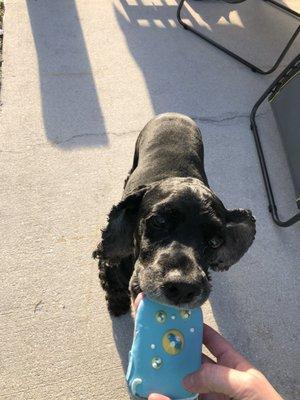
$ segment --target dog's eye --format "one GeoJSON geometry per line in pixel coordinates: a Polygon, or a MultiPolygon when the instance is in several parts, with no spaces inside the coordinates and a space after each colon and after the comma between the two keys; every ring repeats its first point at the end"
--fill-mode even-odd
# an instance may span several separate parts
{"type": "Polygon", "coordinates": [[[164,227],[166,223],[166,219],[164,217],[160,215],[157,215],[152,217],[151,222],[153,226],[158,228],[162,228],[164,227]]]}
{"type": "Polygon", "coordinates": [[[223,239],[221,237],[217,236],[216,236],[212,238],[208,241],[209,246],[212,248],[216,248],[220,247],[223,243],[223,239]]]}

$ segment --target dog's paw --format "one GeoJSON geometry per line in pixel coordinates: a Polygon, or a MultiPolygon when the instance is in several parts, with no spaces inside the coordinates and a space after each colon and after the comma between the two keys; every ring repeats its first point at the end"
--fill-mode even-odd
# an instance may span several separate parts
{"type": "Polygon", "coordinates": [[[111,316],[118,317],[125,314],[129,312],[131,303],[130,300],[129,296],[127,297],[125,299],[125,297],[120,301],[116,302],[115,299],[116,298],[112,299],[108,297],[106,298],[108,310],[111,316]]]}

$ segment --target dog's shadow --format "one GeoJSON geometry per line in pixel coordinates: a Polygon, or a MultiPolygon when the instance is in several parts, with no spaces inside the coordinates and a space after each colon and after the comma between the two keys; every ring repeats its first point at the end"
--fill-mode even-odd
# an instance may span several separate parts
{"type": "Polygon", "coordinates": [[[132,342],[133,338],[134,326],[133,318],[131,317],[130,313],[126,313],[128,314],[118,317],[111,317],[112,321],[113,335],[117,350],[119,354],[124,374],[126,374],[128,363],[128,354],[131,347],[132,342]]]}

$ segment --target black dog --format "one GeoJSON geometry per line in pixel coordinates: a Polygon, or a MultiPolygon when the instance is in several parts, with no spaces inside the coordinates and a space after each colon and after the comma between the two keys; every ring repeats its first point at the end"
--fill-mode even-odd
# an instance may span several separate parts
{"type": "Polygon", "coordinates": [[[209,296],[210,288],[208,270],[226,270],[240,259],[253,242],[255,234],[255,220],[250,211],[241,209],[227,210],[219,199],[209,187],[204,168],[203,144],[200,131],[194,121],[183,115],[172,113],[167,113],[152,119],[141,132],[137,140],[132,168],[125,182],[124,194],[121,202],[110,211],[107,228],[102,233],[102,240],[93,256],[99,259],[99,274],[102,286],[105,291],[109,311],[116,316],[127,312],[130,306],[130,294],[134,299],[141,290],[150,297],[166,304],[191,308],[200,306],[209,296]]]}

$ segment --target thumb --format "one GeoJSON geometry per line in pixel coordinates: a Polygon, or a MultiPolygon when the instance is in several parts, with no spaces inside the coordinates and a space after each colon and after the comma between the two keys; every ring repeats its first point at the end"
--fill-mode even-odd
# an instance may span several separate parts
{"type": "Polygon", "coordinates": [[[150,394],[150,397],[149,395],[148,400],[171,400],[167,397],[159,394],[150,394]]]}
{"type": "Polygon", "coordinates": [[[209,363],[205,363],[200,370],[185,377],[183,383],[186,389],[195,393],[221,393],[236,399],[241,399],[242,394],[245,390],[246,383],[246,374],[242,372],[233,369],[218,365],[209,363]]]}
{"type": "Polygon", "coordinates": [[[143,299],[144,295],[143,293],[139,293],[135,300],[132,300],[131,303],[131,313],[133,318],[135,318],[136,313],[141,300],[143,299]]]}

